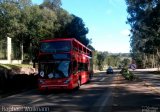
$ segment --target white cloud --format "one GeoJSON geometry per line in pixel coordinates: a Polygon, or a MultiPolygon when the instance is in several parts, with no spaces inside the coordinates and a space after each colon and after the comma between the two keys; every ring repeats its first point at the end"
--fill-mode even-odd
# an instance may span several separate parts
{"type": "Polygon", "coordinates": [[[125,29],[120,32],[123,36],[129,36],[130,32],[128,29],[125,29]]]}

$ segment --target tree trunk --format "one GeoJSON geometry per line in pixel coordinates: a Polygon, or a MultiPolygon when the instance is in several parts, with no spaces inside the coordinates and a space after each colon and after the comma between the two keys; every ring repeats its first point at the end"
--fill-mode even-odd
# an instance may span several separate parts
{"type": "Polygon", "coordinates": [[[159,71],[160,59],[160,55],[158,47],[157,49],[157,54],[158,62],[157,63],[158,67],[158,71],[159,71]]]}
{"type": "Polygon", "coordinates": [[[24,60],[24,56],[23,47],[23,41],[21,44],[21,60],[23,61],[24,60]]]}
{"type": "Polygon", "coordinates": [[[153,53],[152,58],[152,68],[155,68],[155,57],[153,53]]]}
{"type": "Polygon", "coordinates": [[[142,59],[143,64],[143,68],[146,68],[146,55],[147,54],[143,53],[143,61],[142,59]]]}

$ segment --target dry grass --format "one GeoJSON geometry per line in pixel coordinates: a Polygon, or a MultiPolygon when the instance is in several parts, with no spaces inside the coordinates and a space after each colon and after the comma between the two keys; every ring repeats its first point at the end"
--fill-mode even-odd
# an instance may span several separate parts
{"type": "Polygon", "coordinates": [[[9,69],[16,69],[24,67],[32,67],[32,65],[26,64],[0,64],[0,68],[9,69]]]}

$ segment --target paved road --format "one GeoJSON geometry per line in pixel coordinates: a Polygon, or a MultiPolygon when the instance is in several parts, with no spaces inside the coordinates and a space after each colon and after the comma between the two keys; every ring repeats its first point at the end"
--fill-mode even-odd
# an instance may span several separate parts
{"type": "Polygon", "coordinates": [[[115,84],[115,88],[113,92],[112,110],[111,112],[160,112],[160,94],[153,90],[150,86],[146,86],[143,81],[139,80],[130,81],[126,80],[120,75],[116,77],[115,84]]]}
{"type": "Polygon", "coordinates": [[[81,86],[80,90],[77,91],[67,92],[64,91],[58,92],[51,91],[51,92],[44,94],[39,93],[38,90],[34,90],[15,95],[0,100],[0,107],[3,111],[7,111],[12,109],[16,109],[20,111],[22,110],[24,111],[28,109],[29,110],[36,110],[40,109],[46,111],[67,112],[73,112],[77,111],[79,112],[83,111],[90,112],[109,112],[110,108],[112,104],[112,90],[113,88],[111,84],[114,76],[115,76],[115,74],[111,75],[106,75],[105,73],[101,72],[93,77],[92,81],[89,83],[81,86]],[[36,108],[39,107],[41,108],[36,108]]]}
{"type": "Polygon", "coordinates": [[[146,85],[153,86],[157,91],[158,92],[160,93],[160,74],[153,74],[152,72],[144,71],[134,71],[135,76],[136,75],[146,83],[146,85]]]}
{"type": "MultiPolygon", "coordinates": [[[[133,82],[124,80],[119,74],[107,75],[103,72],[98,73],[94,75],[94,76],[91,82],[87,84],[81,86],[80,90],[76,91],[67,91],[69,92],[64,91],[60,91],[58,92],[52,91],[45,94],[41,94],[37,89],[33,90],[22,93],[5,98],[1,99],[0,102],[0,111],[3,111],[2,110],[7,112],[13,110],[22,112],[22,110],[25,112],[27,111],[34,112],[34,111],[39,112],[39,111],[44,112],[52,111],[55,112],[160,112],[160,94],[156,93],[151,89],[143,84],[143,82],[139,81],[135,81],[133,82]]],[[[139,75],[144,73],[139,71],[139,75]]]]}

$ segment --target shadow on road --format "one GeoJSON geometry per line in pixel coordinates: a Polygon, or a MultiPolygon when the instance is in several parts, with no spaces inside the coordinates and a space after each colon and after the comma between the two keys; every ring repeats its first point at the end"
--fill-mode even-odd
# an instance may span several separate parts
{"type": "Polygon", "coordinates": [[[160,95],[156,93],[149,88],[144,86],[141,82],[142,81],[129,81],[122,79],[124,78],[118,77],[114,82],[116,85],[113,92],[113,97],[112,112],[142,112],[144,109],[144,112],[148,111],[146,112],[154,111],[155,108],[159,110],[155,110],[155,112],[160,110],[160,103],[160,95]],[[146,110],[148,109],[146,107],[150,108],[152,110],[146,110]]]}
{"type": "Polygon", "coordinates": [[[25,90],[29,90],[37,87],[37,75],[31,74],[30,75],[24,74],[7,74],[7,76],[5,76],[5,73],[1,71],[0,72],[0,98],[7,97],[7,96],[21,92],[25,90]]]}

